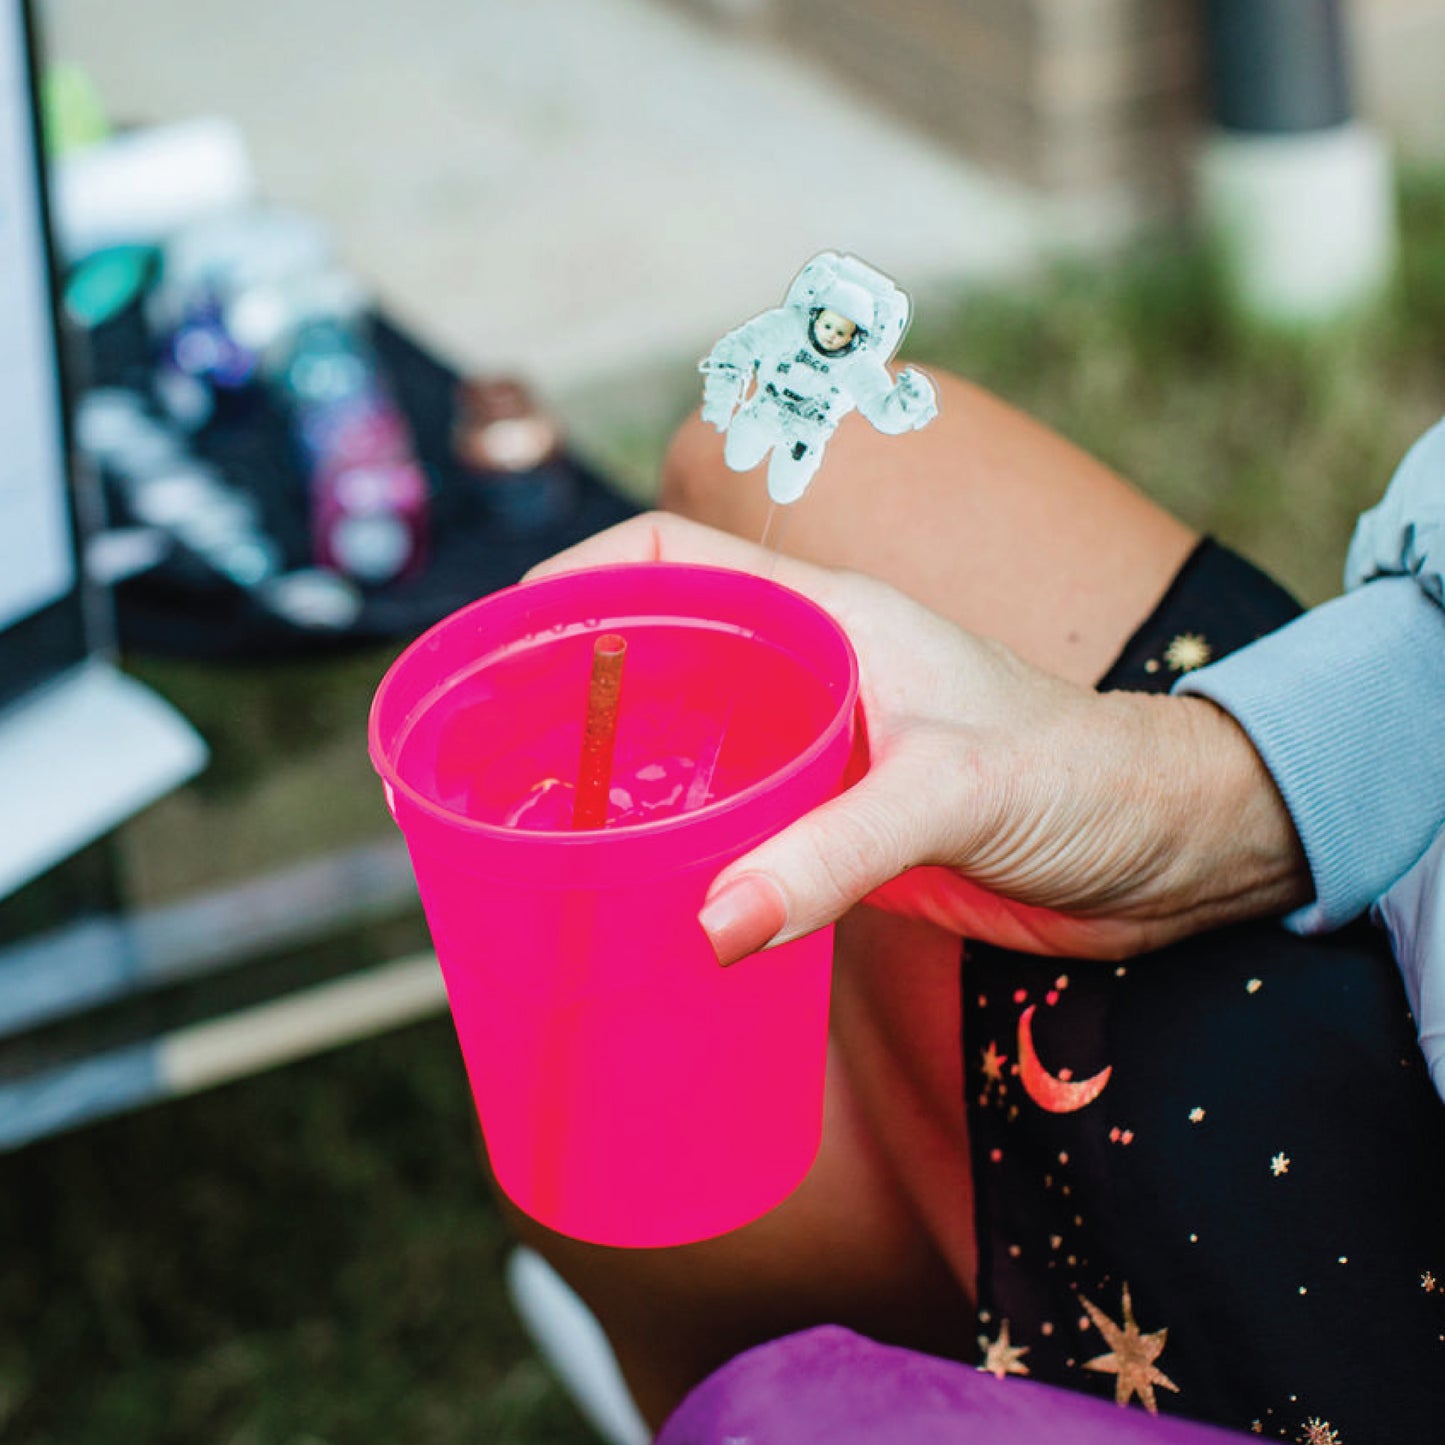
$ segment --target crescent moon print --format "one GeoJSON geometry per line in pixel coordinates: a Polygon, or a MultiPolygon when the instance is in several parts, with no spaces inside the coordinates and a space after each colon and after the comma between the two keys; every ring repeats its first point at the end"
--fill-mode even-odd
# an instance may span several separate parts
{"type": "Polygon", "coordinates": [[[1107,1084],[1112,1072],[1112,1066],[1108,1066],[1089,1078],[1078,1081],[1067,1080],[1047,1072],[1037,1057],[1032,1034],[1032,1020],[1036,1005],[1031,1004],[1020,1016],[1018,1027],[1018,1069],[1020,1081],[1031,1099],[1047,1112],[1068,1113],[1082,1109],[1098,1097],[1107,1084]]]}

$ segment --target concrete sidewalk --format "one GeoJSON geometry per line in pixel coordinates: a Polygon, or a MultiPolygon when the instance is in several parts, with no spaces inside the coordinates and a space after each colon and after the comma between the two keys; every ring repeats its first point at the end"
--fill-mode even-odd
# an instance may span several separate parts
{"type": "Polygon", "coordinates": [[[88,68],[113,115],[129,120],[164,120],[221,112],[244,126],[265,196],[305,208],[333,226],[344,254],[393,310],[461,365],[517,368],[556,400],[603,385],[625,405],[629,378],[697,358],[725,328],[778,301],[800,264],[820,248],[856,251],[919,296],[936,283],[1013,272],[1088,229],[1108,231],[1109,217],[1061,217],[1037,199],[990,178],[884,115],[871,101],[769,44],[722,32],[655,0],[408,0],[407,4],[359,6],[352,0],[300,0],[242,5],[223,0],[45,0],[51,51],[88,68]]]}

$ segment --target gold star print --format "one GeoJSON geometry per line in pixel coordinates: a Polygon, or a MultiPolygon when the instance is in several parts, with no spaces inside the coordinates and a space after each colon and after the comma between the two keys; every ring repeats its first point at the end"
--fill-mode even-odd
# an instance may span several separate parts
{"type": "Polygon", "coordinates": [[[998,1338],[991,1342],[984,1336],[978,1336],[979,1347],[985,1351],[984,1362],[977,1367],[980,1372],[987,1372],[1002,1380],[1007,1375],[1028,1375],[1029,1371],[1020,1358],[1029,1352],[1029,1347],[1020,1347],[1010,1344],[1009,1322],[1005,1319],[1002,1323],[998,1338]]]}
{"type": "Polygon", "coordinates": [[[1211,646],[1202,635],[1191,633],[1182,633],[1175,636],[1165,649],[1164,660],[1172,671],[1183,673],[1199,668],[1209,662],[1212,655],[1211,646]]]}
{"type": "Polygon", "coordinates": [[[1288,1156],[1281,1151],[1271,1158],[1270,1169],[1274,1177],[1278,1178],[1288,1173],[1291,1162],[1288,1156]]]}
{"type": "Polygon", "coordinates": [[[1111,1348],[1110,1352],[1084,1362],[1084,1369],[1116,1375],[1115,1403],[1124,1407],[1136,1394],[1150,1414],[1158,1414],[1154,1390],[1156,1384],[1178,1394],[1178,1387],[1154,1365],[1165,1347],[1167,1328],[1145,1334],[1140,1331],[1134,1318],[1130,1293],[1127,1284],[1122,1289],[1122,1326],[1116,1324],[1086,1297],[1080,1296],[1081,1303],[1111,1348]]]}
{"type": "Polygon", "coordinates": [[[1205,1117],[1205,1110],[1199,1106],[1195,1106],[1190,1112],[1188,1116],[1191,1123],[1197,1124],[1203,1121],[1205,1117]]]}
{"type": "Polygon", "coordinates": [[[996,1042],[992,1041],[982,1053],[982,1067],[984,1078],[990,1082],[1003,1082],[1003,1065],[1008,1057],[997,1050],[996,1042]]]}
{"type": "Polygon", "coordinates": [[[1299,1437],[1300,1445],[1343,1445],[1342,1437],[1329,1423],[1316,1417],[1311,1417],[1304,1426],[1304,1434],[1299,1437]]]}
{"type": "Polygon", "coordinates": [[[1420,1286],[1425,1293],[1434,1293],[1440,1287],[1437,1279],[1431,1271],[1427,1271],[1421,1275],[1420,1286]]]}

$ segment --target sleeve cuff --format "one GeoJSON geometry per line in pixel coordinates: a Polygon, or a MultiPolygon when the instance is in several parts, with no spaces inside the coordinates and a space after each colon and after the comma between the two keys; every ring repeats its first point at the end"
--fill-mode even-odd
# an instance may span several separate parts
{"type": "Polygon", "coordinates": [[[1411,579],[1383,579],[1326,603],[1252,644],[1180,680],[1174,691],[1206,697],[1230,713],[1246,731],[1278,786],[1302,843],[1316,889],[1315,901],[1286,920],[1298,932],[1317,932],[1339,927],[1362,912],[1418,860],[1445,820],[1445,615],[1411,579]]]}

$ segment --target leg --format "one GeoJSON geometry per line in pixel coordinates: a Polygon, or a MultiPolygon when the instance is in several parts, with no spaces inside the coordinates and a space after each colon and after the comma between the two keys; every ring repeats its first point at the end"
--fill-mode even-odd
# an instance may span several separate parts
{"type": "MultiPolygon", "coordinates": [[[[787,1203],[751,1227],[710,1243],[658,1253],[604,1250],[561,1239],[519,1220],[519,1232],[552,1261],[593,1308],[609,1334],[643,1412],[656,1422],[701,1375],[750,1344],[815,1322],[843,1323],[880,1338],[958,1356],[972,1350],[971,1292],[975,1266],[968,1150],[962,1103],[958,940],[940,931],[863,909],[838,934],[828,1105],[823,1149],[807,1181],[787,1203]]],[[[966,383],[941,377],[941,417],[922,432],[886,439],[854,415],[830,440],[824,468],[805,498],[788,509],[781,543],[790,553],[879,575],[965,626],[999,637],[1036,662],[1082,680],[1096,680],[1166,587],[1194,541],[1187,531],[1101,466],[1042,428],[966,383]]],[[[761,536],[769,502],[761,478],[729,470],[718,435],[695,418],[677,436],[665,466],[663,500],[674,509],[753,538],[761,536]]]]}
{"type": "Polygon", "coordinates": [[[769,467],[767,492],[770,498],[780,503],[793,504],[803,495],[822,462],[822,450],[817,441],[810,445],[800,441],[775,448],[769,467]]]}
{"type": "MultiPolygon", "coordinates": [[[[1186,939],[1121,968],[1074,965],[971,944],[964,970],[968,1120],[974,1157],[976,1217],[994,1244],[978,1274],[977,1301],[995,1323],[1007,1319],[1034,1380],[1112,1394],[1114,1382],[1088,1369],[1099,1335],[1079,1330],[1081,1298],[1121,1319],[1127,1292],[1138,1327],[1161,1345],[1158,1406],[1268,1437],[1415,1440],[1439,1433],[1438,1361],[1445,1302],[1412,1263],[1439,1250],[1439,1199],[1445,1191],[1445,1113],[1429,1082],[1385,937],[1367,924],[1307,939],[1262,920],[1186,939]],[[1097,1105],[1059,1114],[1007,1075],[992,1078],[984,1062],[992,1050],[1020,1054],[1022,1015],[1034,1008],[1033,1038],[1052,1069],[1083,1079],[1107,1063],[1111,1075],[1097,1105]],[[1358,1301],[1372,1298],[1388,1330],[1360,1335],[1358,1301]]],[[[1102,684],[1141,692],[1167,689],[1170,671],[1157,665],[1173,637],[1197,633],[1221,656],[1296,616],[1294,601],[1241,559],[1215,550],[1189,569],[1102,684]]]]}
{"type": "MultiPolygon", "coordinates": [[[[1165,589],[1195,540],[1189,530],[1095,461],[1043,427],[969,383],[944,375],[938,381],[940,415],[925,429],[898,437],[883,437],[855,413],[845,418],[830,441],[822,471],[804,497],[788,509],[781,545],[793,555],[878,576],[961,625],[1004,641],[1031,661],[1081,682],[1095,682],[1165,589]]],[[[727,470],[715,435],[694,418],[677,434],[664,466],[663,505],[751,539],[761,538],[769,500],[757,480],[727,470]]]]}
{"type": "Polygon", "coordinates": [[[744,405],[735,414],[725,435],[722,454],[729,470],[736,473],[748,472],[760,463],[777,440],[776,433],[764,424],[748,406],[744,405]]]}

